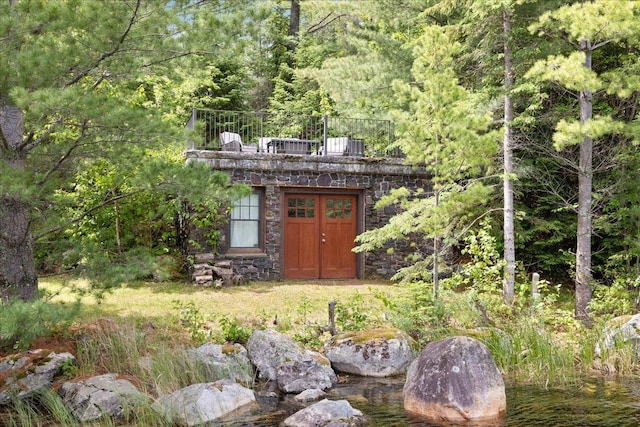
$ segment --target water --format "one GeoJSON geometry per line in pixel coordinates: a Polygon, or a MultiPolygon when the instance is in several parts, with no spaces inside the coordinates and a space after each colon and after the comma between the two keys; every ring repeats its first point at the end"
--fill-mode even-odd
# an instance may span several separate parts
{"type": "MultiPolygon", "coordinates": [[[[545,390],[539,387],[511,385],[506,388],[507,404],[507,413],[504,419],[486,427],[640,427],[640,379],[616,380],[593,379],[583,382],[579,388],[563,390],[545,390]]],[[[451,425],[430,423],[405,414],[402,399],[403,377],[387,378],[366,378],[351,376],[327,392],[328,398],[334,400],[345,399],[367,416],[370,427],[454,427],[451,425]]],[[[218,427],[277,427],[286,417],[305,407],[292,399],[292,395],[278,398],[276,394],[269,396],[268,390],[276,385],[272,383],[257,390],[259,407],[248,413],[237,414],[226,422],[217,422],[210,425],[218,427]]],[[[0,426],[5,424],[0,413],[0,426]]],[[[465,427],[479,427],[472,423],[465,427]]]]}
{"type": "MultiPolygon", "coordinates": [[[[628,427],[640,425],[640,380],[624,380],[609,381],[601,379],[593,379],[583,383],[579,388],[566,390],[545,390],[538,387],[526,386],[508,386],[506,390],[507,400],[507,413],[504,419],[491,425],[497,427],[628,427]]],[[[429,423],[405,414],[402,401],[402,388],[404,384],[404,378],[369,378],[349,377],[347,382],[339,384],[328,392],[328,398],[333,400],[346,399],[356,408],[362,411],[369,419],[369,426],[396,427],[442,427],[447,425],[429,423]]],[[[289,397],[281,400],[260,399],[261,409],[224,425],[233,426],[275,427],[288,416],[302,408],[289,397]]]]}

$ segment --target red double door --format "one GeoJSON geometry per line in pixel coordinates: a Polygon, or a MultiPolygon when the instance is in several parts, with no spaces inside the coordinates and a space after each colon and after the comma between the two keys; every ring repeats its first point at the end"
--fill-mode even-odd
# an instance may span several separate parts
{"type": "Polygon", "coordinates": [[[286,194],[284,204],[284,271],[286,279],[325,279],[356,278],[356,255],[352,250],[357,231],[357,197],[353,195],[286,194]]]}

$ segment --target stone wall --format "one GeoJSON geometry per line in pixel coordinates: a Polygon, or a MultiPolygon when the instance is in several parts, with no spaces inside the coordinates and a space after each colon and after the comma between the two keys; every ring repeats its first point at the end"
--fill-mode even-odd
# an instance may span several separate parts
{"type": "MultiPolygon", "coordinates": [[[[360,231],[377,228],[387,223],[396,212],[394,208],[374,209],[375,203],[392,189],[404,186],[413,190],[421,188],[428,192],[432,189],[429,175],[424,168],[414,168],[402,164],[399,159],[376,159],[353,157],[301,156],[261,153],[245,153],[210,151],[187,151],[187,162],[198,161],[207,163],[212,169],[229,173],[234,182],[240,182],[265,190],[265,252],[260,254],[222,254],[218,258],[231,260],[237,272],[244,275],[249,280],[278,280],[283,278],[281,270],[281,225],[283,221],[280,210],[283,192],[288,190],[332,192],[337,190],[359,194],[364,211],[360,231]]],[[[379,277],[391,277],[400,268],[406,265],[405,257],[416,250],[406,242],[397,242],[382,250],[360,255],[359,270],[366,278],[379,277]]]]}

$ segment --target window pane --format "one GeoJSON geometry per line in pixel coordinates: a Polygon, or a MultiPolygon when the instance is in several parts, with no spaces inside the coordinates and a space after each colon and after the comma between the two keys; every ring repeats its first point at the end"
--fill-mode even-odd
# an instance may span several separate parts
{"type": "Polygon", "coordinates": [[[259,207],[257,206],[253,206],[250,208],[249,219],[255,220],[258,220],[259,218],[259,207]]]}
{"type": "Polygon", "coordinates": [[[230,246],[240,248],[249,248],[258,247],[259,242],[258,237],[258,221],[235,221],[231,223],[231,237],[230,246]]]}
{"type": "Polygon", "coordinates": [[[260,238],[260,193],[255,192],[235,202],[230,214],[230,229],[229,244],[231,248],[259,248],[260,238]]]}

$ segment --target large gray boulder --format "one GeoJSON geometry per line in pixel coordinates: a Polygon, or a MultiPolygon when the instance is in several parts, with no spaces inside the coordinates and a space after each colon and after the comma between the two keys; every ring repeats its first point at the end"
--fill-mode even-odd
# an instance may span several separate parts
{"type": "Polygon", "coordinates": [[[336,371],[363,376],[382,377],[404,374],[415,357],[415,341],[401,330],[390,328],[343,333],[333,336],[325,345],[325,355],[331,362],[332,366],[336,371]]]}
{"type": "Polygon", "coordinates": [[[278,388],[285,393],[299,393],[308,389],[318,389],[325,390],[330,388],[337,383],[338,379],[335,373],[329,364],[323,364],[314,359],[296,360],[282,364],[277,367],[276,373],[278,388]]]}
{"type": "Polygon", "coordinates": [[[257,330],[253,332],[247,343],[249,358],[258,371],[258,377],[276,382],[280,390],[287,393],[297,393],[307,389],[316,388],[324,390],[331,387],[337,383],[337,378],[328,359],[320,354],[305,349],[300,345],[286,336],[272,329],[266,330],[257,330]]]}
{"type": "Polygon", "coordinates": [[[640,313],[632,316],[620,316],[608,321],[602,336],[596,344],[595,353],[596,357],[602,357],[607,352],[615,348],[616,345],[626,344],[630,344],[636,353],[636,357],[640,359],[640,313]]]}
{"type": "Polygon", "coordinates": [[[284,420],[281,425],[284,427],[307,427],[311,426],[336,427],[352,427],[366,424],[367,421],[362,412],[352,407],[347,400],[332,401],[325,399],[297,412],[284,420]]]}
{"type": "Polygon", "coordinates": [[[167,395],[160,396],[152,406],[158,412],[169,418],[172,422],[180,425],[195,426],[201,425],[219,420],[231,413],[243,409],[247,409],[256,404],[256,399],[253,391],[227,379],[209,383],[202,383],[194,384],[167,395]]]}
{"type": "Polygon", "coordinates": [[[63,383],[58,392],[62,399],[64,404],[77,419],[82,422],[89,422],[107,416],[114,418],[122,418],[126,412],[147,401],[148,397],[142,393],[128,380],[114,373],[110,373],[81,380],[74,380],[63,383]]]}
{"type": "Polygon", "coordinates": [[[304,359],[306,351],[303,347],[288,337],[272,329],[265,330],[255,330],[250,337],[247,343],[247,347],[249,358],[258,371],[258,377],[272,381],[277,381],[277,367],[288,361],[304,359]]]}
{"type": "Polygon", "coordinates": [[[20,400],[29,399],[51,388],[55,379],[63,374],[64,366],[74,366],[76,358],[71,354],[66,352],[62,353],[56,353],[50,350],[38,349],[5,357],[0,362],[0,405],[9,405],[14,397],[20,400]]]}
{"type": "Polygon", "coordinates": [[[253,386],[254,374],[252,363],[249,359],[247,350],[241,344],[228,344],[220,345],[211,343],[207,343],[197,348],[187,350],[187,354],[197,363],[201,364],[206,370],[209,375],[208,381],[215,381],[221,379],[230,379],[249,387],[253,386]]]}
{"type": "Polygon", "coordinates": [[[502,417],[506,412],[506,399],[503,379],[487,347],[479,341],[472,338],[459,336],[429,343],[409,368],[403,390],[404,407],[407,412],[426,419],[449,422],[488,421],[502,417]]]}

